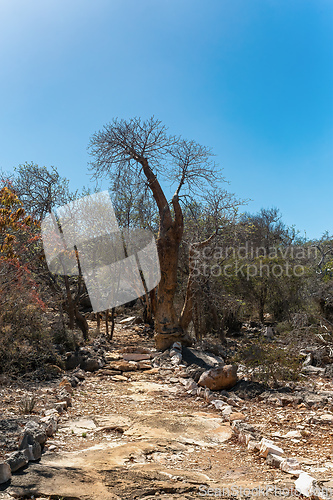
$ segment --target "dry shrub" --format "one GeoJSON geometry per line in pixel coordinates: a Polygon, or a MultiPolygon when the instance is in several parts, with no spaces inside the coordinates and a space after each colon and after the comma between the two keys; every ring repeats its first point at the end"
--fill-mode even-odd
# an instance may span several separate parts
{"type": "Polygon", "coordinates": [[[261,340],[255,343],[249,343],[241,347],[233,358],[233,362],[241,363],[247,367],[249,374],[254,381],[270,383],[277,387],[283,382],[285,382],[298,379],[301,367],[301,358],[298,356],[293,356],[289,351],[265,341],[261,340]]]}

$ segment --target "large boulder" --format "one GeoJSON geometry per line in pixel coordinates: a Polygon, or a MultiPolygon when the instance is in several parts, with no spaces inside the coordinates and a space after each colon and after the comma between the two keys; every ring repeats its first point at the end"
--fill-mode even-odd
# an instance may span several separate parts
{"type": "Polygon", "coordinates": [[[11,470],[10,465],[4,462],[1,462],[0,465],[0,484],[2,484],[10,480],[12,475],[11,473],[11,470]]]}
{"type": "Polygon", "coordinates": [[[82,360],[80,364],[80,368],[86,371],[93,372],[99,370],[103,366],[99,359],[89,357],[82,360]]]}
{"type": "Polygon", "coordinates": [[[70,352],[66,353],[65,365],[65,369],[67,370],[71,370],[79,366],[82,361],[82,355],[77,351],[73,352],[70,352]]]}
{"type": "Polygon", "coordinates": [[[29,445],[33,445],[35,441],[40,444],[42,448],[45,443],[47,438],[45,428],[41,422],[40,424],[32,420],[26,424],[22,438],[20,443],[19,450],[27,449],[29,445]]]}
{"type": "Polygon", "coordinates": [[[237,371],[237,365],[227,365],[223,366],[219,366],[206,371],[202,374],[198,382],[199,385],[203,387],[207,387],[211,390],[217,390],[228,389],[232,388],[236,384],[238,380],[237,371]]]}
{"type": "Polygon", "coordinates": [[[26,456],[23,450],[19,450],[10,454],[6,461],[10,467],[11,471],[11,472],[15,472],[21,468],[27,465],[29,460],[26,456]]]}

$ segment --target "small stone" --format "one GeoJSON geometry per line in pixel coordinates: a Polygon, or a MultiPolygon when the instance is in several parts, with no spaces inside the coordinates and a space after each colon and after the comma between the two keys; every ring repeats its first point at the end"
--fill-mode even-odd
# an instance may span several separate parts
{"type": "Polygon", "coordinates": [[[248,450],[252,452],[259,452],[260,450],[260,442],[255,440],[250,440],[247,445],[248,450]]]}
{"type": "Polygon", "coordinates": [[[245,420],[246,418],[246,417],[243,413],[239,412],[234,412],[236,413],[231,413],[229,417],[230,422],[231,421],[238,420],[245,420]]]}
{"type": "Polygon", "coordinates": [[[128,378],[122,375],[116,375],[110,378],[112,379],[110,380],[117,381],[115,382],[120,381],[127,381],[128,379],[128,378]]]}
{"type": "Polygon", "coordinates": [[[67,408],[67,402],[65,401],[60,401],[55,404],[55,407],[58,412],[59,413],[63,413],[67,408]]]}
{"type": "Polygon", "coordinates": [[[72,385],[68,379],[66,378],[59,383],[59,388],[60,388],[65,391],[71,395],[73,394],[73,389],[72,385]]]}
{"type": "Polygon", "coordinates": [[[139,361],[137,364],[139,370],[150,370],[152,367],[150,363],[142,361],[139,361]]]}
{"type": "Polygon", "coordinates": [[[10,480],[12,475],[11,473],[11,469],[8,463],[3,462],[1,463],[0,464],[0,484],[2,484],[10,480]]]}
{"type": "Polygon", "coordinates": [[[134,371],[138,369],[138,365],[135,363],[131,363],[128,361],[122,360],[120,361],[115,361],[109,364],[109,368],[120,371],[121,372],[125,372],[134,371]]]}
{"type": "Polygon", "coordinates": [[[233,409],[232,406],[228,405],[226,405],[222,410],[222,414],[227,417],[228,417],[233,413],[233,409]]]}
{"type": "Polygon", "coordinates": [[[273,442],[267,439],[263,438],[262,439],[260,443],[260,456],[266,458],[269,453],[277,455],[283,455],[284,451],[273,443],[273,442]]]}
{"type": "Polygon", "coordinates": [[[300,431],[296,430],[294,431],[290,431],[282,437],[285,438],[292,438],[301,439],[302,437],[302,435],[300,431]]]}
{"type": "Polygon", "coordinates": [[[101,369],[97,374],[99,376],[109,376],[120,375],[121,372],[118,370],[101,369]]]}
{"type": "Polygon", "coordinates": [[[197,388],[197,383],[191,378],[190,378],[186,380],[184,385],[186,390],[198,389],[197,388]]]}
{"type": "Polygon", "coordinates": [[[269,465],[276,468],[280,468],[280,466],[283,460],[283,458],[279,455],[272,453],[268,453],[266,460],[267,465],[269,465]]]}
{"type": "Polygon", "coordinates": [[[333,423],[333,415],[328,413],[322,415],[320,415],[319,418],[321,422],[326,423],[333,423]]]}
{"type": "Polygon", "coordinates": [[[124,353],[123,355],[123,359],[126,361],[139,361],[150,360],[151,357],[150,354],[136,353],[124,353]]]}
{"type": "Polygon", "coordinates": [[[226,403],[224,401],[220,400],[212,400],[211,403],[217,410],[220,410],[226,406],[226,403]]]}
{"type": "Polygon", "coordinates": [[[300,475],[301,473],[300,465],[297,459],[293,458],[287,458],[283,459],[280,465],[280,469],[286,473],[290,473],[294,475],[300,475]]]}

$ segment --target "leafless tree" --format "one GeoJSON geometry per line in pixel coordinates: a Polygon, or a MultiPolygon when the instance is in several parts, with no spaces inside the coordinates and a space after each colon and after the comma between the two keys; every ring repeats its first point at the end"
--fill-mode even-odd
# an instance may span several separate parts
{"type": "MultiPolygon", "coordinates": [[[[136,190],[139,185],[142,195],[148,189],[156,203],[159,219],[157,245],[161,271],[161,280],[158,286],[155,316],[156,345],[163,349],[176,339],[180,339],[185,343],[185,332],[191,318],[191,300],[188,296],[181,315],[176,313],[174,302],[177,284],[177,275],[179,252],[184,230],[184,219],[181,201],[181,192],[186,196],[197,196],[208,190],[214,190],[223,179],[217,166],[214,162],[211,150],[193,141],[170,135],[160,121],[153,117],[145,121],[136,118],[125,121],[116,119],[91,137],[88,149],[93,159],[90,169],[95,180],[108,176],[115,190],[121,179],[133,176],[136,180],[136,190]],[[174,194],[168,202],[166,190],[174,185],[174,194]]],[[[191,285],[189,285],[187,294],[191,294],[191,285]]]]}

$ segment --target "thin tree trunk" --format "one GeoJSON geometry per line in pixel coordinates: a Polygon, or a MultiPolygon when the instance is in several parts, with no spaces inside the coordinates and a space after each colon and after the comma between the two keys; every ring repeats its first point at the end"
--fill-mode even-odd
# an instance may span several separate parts
{"type": "Polygon", "coordinates": [[[105,321],[106,333],[107,338],[109,334],[109,310],[108,308],[105,312],[105,321]]]}
{"type": "Polygon", "coordinates": [[[115,308],[113,307],[111,311],[111,327],[110,340],[114,339],[113,338],[114,331],[115,325],[115,308]]]}

